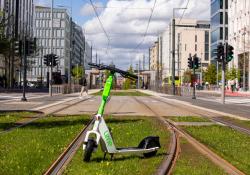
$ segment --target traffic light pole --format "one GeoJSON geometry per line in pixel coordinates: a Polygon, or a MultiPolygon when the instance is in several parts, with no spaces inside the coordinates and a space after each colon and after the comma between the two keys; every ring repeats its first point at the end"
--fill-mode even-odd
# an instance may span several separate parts
{"type": "Polygon", "coordinates": [[[224,104],[225,104],[225,61],[226,57],[225,59],[226,47],[226,32],[225,34],[226,28],[226,11],[225,13],[226,9],[225,0],[223,0],[223,38],[224,50],[224,54],[222,60],[222,82],[221,97],[221,103],[224,104]]]}
{"type": "Polygon", "coordinates": [[[22,96],[21,101],[27,101],[26,97],[26,93],[27,79],[26,74],[27,76],[27,62],[26,47],[27,47],[26,42],[27,44],[26,40],[26,36],[24,37],[23,46],[23,98],[22,96]]]}
{"type": "MultiPolygon", "coordinates": [[[[52,0],[51,5],[51,54],[53,54],[53,4],[54,4],[53,0],[52,0]]],[[[52,68],[52,63],[49,71],[49,95],[52,96],[52,73],[53,69],[52,68]]]]}
{"type": "Polygon", "coordinates": [[[195,66],[193,64],[193,83],[192,81],[193,85],[193,94],[192,99],[196,99],[195,90],[195,66]]]}
{"type": "Polygon", "coordinates": [[[174,12],[173,10],[173,14],[172,27],[172,94],[175,95],[175,23],[174,12]]]}

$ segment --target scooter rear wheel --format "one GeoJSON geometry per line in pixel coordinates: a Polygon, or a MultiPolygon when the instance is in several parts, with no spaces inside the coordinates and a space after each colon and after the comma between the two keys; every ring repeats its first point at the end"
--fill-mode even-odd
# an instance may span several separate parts
{"type": "MultiPolygon", "coordinates": [[[[147,143],[146,148],[147,149],[157,147],[158,147],[158,144],[152,140],[151,140],[147,143]]],[[[156,155],[157,151],[157,150],[154,151],[146,153],[143,153],[144,157],[148,158],[156,155]]]]}
{"type": "Polygon", "coordinates": [[[95,140],[89,139],[86,145],[85,151],[83,156],[83,160],[86,162],[89,162],[93,151],[95,147],[96,143],[95,145],[95,140]]]}

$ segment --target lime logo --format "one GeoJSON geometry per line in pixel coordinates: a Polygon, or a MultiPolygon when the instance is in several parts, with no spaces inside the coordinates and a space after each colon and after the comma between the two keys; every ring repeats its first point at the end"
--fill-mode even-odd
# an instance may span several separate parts
{"type": "Polygon", "coordinates": [[[109,146],[112,146],[112,140],[110,135],[108,131],[108,129],[105,133],[104,131],[104,137],[106,141],[109,146]]]}

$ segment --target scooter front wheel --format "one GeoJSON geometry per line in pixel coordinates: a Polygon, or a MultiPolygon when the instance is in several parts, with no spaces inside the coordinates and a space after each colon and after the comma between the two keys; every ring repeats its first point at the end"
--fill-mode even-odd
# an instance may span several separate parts
{"type": "Polygon", "coordinates": [[[86,162],[89,162],[93,151],[95,147],[96,143],[95,144],[95,140],[91,139],[89,139],[86,145],[85,151],[83,156],[83,160],[86,162]]]}

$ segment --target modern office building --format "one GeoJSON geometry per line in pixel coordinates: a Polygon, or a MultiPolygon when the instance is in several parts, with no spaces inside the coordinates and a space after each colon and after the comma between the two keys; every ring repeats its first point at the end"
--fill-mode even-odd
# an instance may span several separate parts
{"type": "MultiPolygon", "coordinates": [[[[2,14],[2,18],[4,21],[5,25],[4,29],[4,33],[5,37],[12,41],[11,47],[12,51],[9,53],[14,53],[13,48],[14,50],[13,44],[15,40],[21,40],[25,37],[29,40],[33,39],[33,23],[34,5],[33,0],[1,0],[0,3],[0,8],[3,12],[2,14]]],[[[7,60],[3,60],[1,61],[4,68],[4,75],[2,76],[5,76],[9,87],[13,87],[15,82],[13,81],[20,81],[21,69],[21,58],[18,58],[13,55],[15,54],[11,54],[11,55],[7,60]]]]}
{"type": "MultiPolygon", "coordinates": [[[[35,6],[34,23],[34,35],[37,39],[37,44],[38,54],[34,57],[30,58],[34,63],[30,65],[30,69],[27,73],[27,79],[30,81],[36,81],[41,78],[45,81],[47,81],[47,72],[49,72],[48,68],[43,64],[44,55],[52,53],[51,50],[51,39],[52,35],[51,30],[51,8],[47,7],[35,6]]],[[[54,8],[53,11],[53,53],[59,57],[59,62],[58,66],[54,68],[54,71],[60,72],[62,77],[66,80],[67,75],[69,66],[70,50],[70,18],[68,14],[66,9],[54,8]]]]}
{"type": "Polygon", "coordinates": [[[84,35],[83,32],[82,28],[80,26],[73,22],[73,46],[72,44],[73,50],[73,58],[72,62],[73,66],[79,65],[83,66],[85,70],[89,70],[91,69],[89,65],[87,64],[90,62],[92,62],[92,51],[91,46],[87,43],[84,35]]]}
{"type": "Polygon", "coordinates": [[[218,43],[223,43],[223,33],[225,32],[225,42],[227,42],[228,38],[228,0],[211,0],[211,50],[211,61],[212,63],[216,63],[215,58],[216,58],[216,54],[212,51],[217,48],[218,43]],[[224,32],[223,29],[223,21],[225,17],[225,30],[224,32]],[[225,2],[225,9],[223,8],[224,6],[223,2],[225,2]],[[225,11],[225,15],[224,17],[224,13],[225,11]]]}
{"type": "MultiPolygon", "coordinates": [[[[91,50],[89,46],[85,41],[85,38],[83,34],[82,28],[74,22],[71,23],[70,18],[67,12],[67,9],[59,8],[53,8],[53,53],[59,57],[59,64],[55,67],[53,71],[58,72],[61,76],[62,80],[66,82],[68,78],[68,74],[69,66],[84,65],[85,70],[90,69],[87,63],[92,61],[88,61],[91,56],[91,50]],[[70,30],[72,26],[72,46],[70,43],[70,30]],[[70,57],[70,47],[72,47],[72,54],[70,57]]],[[[51,53],[51,7],[46,7],[36,6],[35,9],[34,32],[34,35],[37,39],[37,44],[38,52],[36,56],[29,58],[34,62],[30,66],[27,77],[29,81],[37,81],[42,79],[45,83],[47,80],[47,76],[49,71],[46,65],[43,64],[44,55],[51,53]]]]}
{"type": "Polygon", "coordinates": [[[1,7],[3,4],[4,14],[4,18],[6,22],[7,25],[5,29],[7,38],[8,37],[12,37],[13,38],[20,39],[24,37],[25,36],[29,38],[33,38],[33,20],[34,8],[34,4],[33,0],[1,0],[1,7]]]}
{"type": "Polygon", "coordinates": [[[234,48],[234,58],[229,64],[230,67],[234,67],[239,69],[240,71],[241,78],[239,82],[242,88],[244,82],[245,86],[245,90],[249,90],[250,84],[250,58],[249,60],[250,54],[250,1],[248,0],[229,0],[228,5],[229,5],[228,9],[229,21],[228,28],[229,26],[229,44],[233,46],[234,48]]]}
{"type": "MultiPolygon", "coordinates": [[[[202,64],[202,68],[205,69],[209,65],[210,61],[210,21],[204,21],[192,19],[182,19],[180,22],[180,19],[176,19],[177,24],[178,24],[175,28],[176,32],[175,41],[175,71],[176,69],[175,75],[180,77],[183,75],[184,71],[188,69],[188,59],[190,53],[193,56],[195,53],[200,59],[202,64]]],[[[159,60],[162,60],[163,68],[163,79],[172,76],[172,29],[173,28],[169,27],[161,34],[162,42],[159,43],[163,46],[159,46],[161,54],[159,54],[159,60]],[[162,47],[162,52],[161,50],[162,47]]]]}

